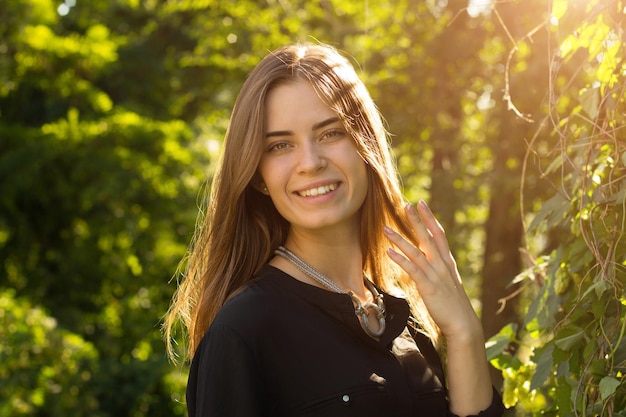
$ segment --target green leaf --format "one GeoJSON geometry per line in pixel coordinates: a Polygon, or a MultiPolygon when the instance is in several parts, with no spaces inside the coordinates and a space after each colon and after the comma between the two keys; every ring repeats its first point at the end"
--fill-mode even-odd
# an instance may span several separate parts
{"type": "Polygon", "coordinates": [[[594,316],[595,317],[599,319],[605,317],[607,307],[606,300],[598,298],[598,299],[593,300],[591,307],[592,312],[594,316]]]}
{"type": "Polygon", "coordinates": [[[561,415],[567,415],[571,412],[572,406],[572,400],[571,402],[572,394],[572,387],[567,381],[566,377],[560,377],[556,386],[556,401],[558,405],[561,415]]]}
{"type": "Polygon", "coordinates": [[[587,89],[583,89],[581,92],[580,102],[583,109],[591,119],[595,119],[598,114],[599,105],[600,101],[600,97],[598,88],[591,88],[587,89]]]}
{"type": "Polygon", "coordinates": [[[548,272],[546,282],[529,307],[526,316],[525,327],[529,332],[540,331],[544,329],[551,329],[554,324],[554,318],[559,308],[558,298],[554,291],[554,273],[548,272]]]}
{"type": "Polygon", "coordinates": [[[559,19],[564,16],[564,15],[567,10],[567,0],[554,0],[552,4],[552,14],[555,18],[559,19]]]}
{"type": "Polygon", "coordinates": [[[509,324],[501,329],[499,333],[489,339],[485,344],[487,355],[487,359],[490,361],[500,355],[506,346],[510,343],[513,338],[515,334],[515,327],[513,324],[509,324]]]}
{"type": "Polygon", "coordinates": [[[610,198],[610,202],[621,204],[626,200],[626,185],[624,185],[618,192],[618,193],[611,196],[610,198]]]}
{"type": "Polygon", "coordinates": [[[599,299],[604,293],[606,291],[610,288],[610,286],[604,279],[600,279],[600,280],[591,285],[585,292],[581,298],[582,299],[586,298],[587,296],[593,292],[595,292],[596,297],[599,299]]]}
{"type": "Polygon", "coordinates": [[[620,385],[620,381],[615,378],[610,376],[606,376],[601,380],[599,384],[599,388],[602,400],[604,401],[610,396],[615,393],[615,392],[620,385]]]}
{"type": "MultiPolygon", "coordinates": [[[[543,204],[541,208],[537,213],[528,227],[528,231],[532,231],[536,229],[541,225],[549,227],[552,227],[557,224],[563,219],[569,208],[570,203],[562,194],[557,192],[543,204]]],[[[550,165],[551,169],[556,169],[558,165],[553,166],[554,162],[550,165]]]]}
{"type": "Polygon", "coordinates": [[[538,363],[531,379],[530,389],[531,391],[543,385],[543,384],[548,378],[551,375],[553,366],[553,358],[552,354],[554,349],[554,345],[549,344],[542,353],[538,354],[536,349],[535,352],[536,357],[534,362],[538,363]]]}
{"type": "Polygon", "coordinates": [[[553,359],[556,364],[558,364],[557,371],[557,375],[560,376],[570,375],[569,364],[569,359],[571,355],[570,353],[563,350],[557,347],[553,353],[553,359]]]}
{"type": "Polygon", "coordinates": [[[580,331],[572,335],[564,337],[555,341],[555,345],[559,348],[565,351],[571,350],[575,346],[580,342],[584,335],[583,331],[580,331]]]}
{"type": "Polygon", "coordinates": [[[550,163],[544,172],[546,175],[549,174],[562,167],[563,163],[564,155],[562,154],[558,154],[550,163]]]}

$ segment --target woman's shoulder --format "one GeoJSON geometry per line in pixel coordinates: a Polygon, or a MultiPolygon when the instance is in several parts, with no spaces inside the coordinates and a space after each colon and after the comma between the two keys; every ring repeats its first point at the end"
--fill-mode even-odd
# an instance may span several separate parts
{"type": "Polygon", "coordinates": [[[253,278],[226,301],[214,320],[211,327],[230,327],[234,329],[239,329],[244,332],[257,328],[268,320],[275,320],[281,315],[286,313],[289,295],[281,286],[281,271],[268,266],[263,266],[253,278]]]}

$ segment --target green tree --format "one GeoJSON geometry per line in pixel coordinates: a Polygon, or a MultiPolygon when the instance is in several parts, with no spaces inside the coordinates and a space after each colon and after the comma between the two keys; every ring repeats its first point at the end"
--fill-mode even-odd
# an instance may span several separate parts
{"type": "Polygon", "coordinates": [[[549,75],[550,87],[546,113],[535,135],[529,139],[529,163],[536,163],[553,190],[551,197],[542,202],[528,227],[529,250],[537,256],[534,264],[517,279],[524,285],[525,317],[522,326],[507,326],[491,341],[493,362],[503,371],[505,403],[516,406],[522,415],[597,416],[626,415],[625,375],[626,371],[625,309],[626,251],[622,241],[626,220],[626,142],[623,130],[626,105],[623,32],[624,4],[620,1],[593,1],[584,3],[556,1],[552,3],[549,31],[558,41],[558,45],[550,50],[551,71],[549,75]],[[549,134],[555,146],[548,149],[540,138],[549,134]],[[547,245],[533,244],[538,238],[548,241],[547,245]]]}
{"type": "MultiPolygon", "coordinates": [[[[29,404],[28,415],[63,415],[69,406],[75,415],[182,415],[183,409],[172,398],[172,390],[179,392],[183,384],[164,356],[158,320],[166,309],[172,291],[166,286],[186,248],[184,242],[191,233],[195,215],[194,202],[208,154],[196,141],[190,126],[175,117],[160,121],[155,113],[145,116],[133,111],[133,101],[116,102],[113,93],[103,87],[131,39],[123,33],[114,33],[106,20],[115,15],[98,14],[97,6],[106,6],[108,2],[92,3],[88,13],[78,5],[64,18],[59,15],[52,1],[12,1],[5,10],[10,22],[4,29],[1,51],[8,58],[1,67],[2,91],[0,98],[0,251],[3,288],[12,288],[19,299],[27,298],[34,306],[31,313],[6,316],[17,323],[7,326],[12,333],[21,317],[45,309],[57,325],[46,330],[68,340],[84,340],[95,354],[89,360],[90,377],[53,395],[37,394],[35,401],[24,391],[2,392],[2,404],[29,404]]],[[[13,380],[38,375],[40,387],[57,386],[55,373],[36,365],[51,358],[31,353],[32,368],[10,367],[13,380]]],[[[11,360],[27,352],[25,344],[13,345],[13,338],[2,338],[2,346],[12,350],[11,360]]],[[[134,11],[120,2],[110,12],[134,11]]],[[[59,366],[78,360],[60,355],[59,366]]]]}
{"type": "Polygon", "coordinates": [[[23,300],[15,298],[14,291],[4,290],[0,292],[0,366],[0,414],[4,416],[25,416],[40,415],[40,411],[45,408],[54,415],[97,416],[97,399],[93,390],[85,390],[84,386],[98,373],[98,354],[93,345],[74,334],[58,328],[56,320],[23,300]]]}

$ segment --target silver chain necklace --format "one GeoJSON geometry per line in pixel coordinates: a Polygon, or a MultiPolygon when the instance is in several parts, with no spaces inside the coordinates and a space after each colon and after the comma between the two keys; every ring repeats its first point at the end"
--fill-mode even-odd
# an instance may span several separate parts
{"type": "Polygon", "coordinates": [[[275,254],[283,257],[291,263],[302,272],[314,280],[328,289],[337,293],[346,294],[350,296],[353,302],[355,310],[355,314],[359,320],[361,326],[368,335],[374,338],[381,336],[384,333],[386,324],[385,317],[385,307],[383,297],[376,289],[372,283],[367,279],[364,280],[365,285],[371,292],[376,303],[368,302],[363,305],[357,296],[351,291],[346,291],[342,289],[334,282],[300,258],[294,253],[283,246],[280,246],[275,250],[275,254]],[[370,311],[374,312],[379,324],[379,328],[376,332],[369,327],[368,315],[370,311]]]}

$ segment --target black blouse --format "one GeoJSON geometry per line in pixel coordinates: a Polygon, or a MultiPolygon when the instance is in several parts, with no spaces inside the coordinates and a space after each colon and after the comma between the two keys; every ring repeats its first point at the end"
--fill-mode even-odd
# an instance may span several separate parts
{"type": "MultiPolygon", "coordinates": [[[[408,330],[409,307],[405,300],[384,293],[387,327],[379,342],[366,335],[354,313],[354,308],[349,295],[335,293],[301,282],[267,264],[245,289],[226,303],[203,338],[192,360],[187,389],[187,406],[190,417],[244,416],[249,417],[334,416],[385,417],[450,416],[441,364],[435,350],[426,336],[408,330]]],[[[495,390],[492,404],[480,417],[502,416],[503,409],[500,397],[495,390]]]]}

